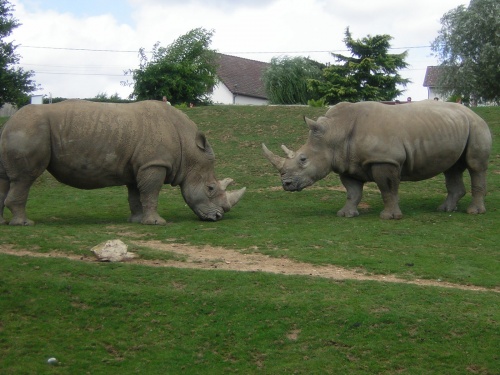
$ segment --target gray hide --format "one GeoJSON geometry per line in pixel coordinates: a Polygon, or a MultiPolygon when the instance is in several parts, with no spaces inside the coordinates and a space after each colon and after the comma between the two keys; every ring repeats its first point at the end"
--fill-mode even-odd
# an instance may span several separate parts
{"type": "Polygon", "coordinates": [[[127,104],[97,103],[78,100],[69,100],[60,103],[47,105],[30,105],[22,108],[5,124],[0,140],[0,223],[7,223],[3,216],[4,207],[9,208],[12,213],[11,225],[32,225],[32,221],[27,218],[25,209],[30,186],[46,169],[60,182],[80,189],[92,189],[126,184],[131,215],[128,221],[162,225],[167,222],[157,214],[158,196],[163,184],[179,185],[185,201],[201,220],[218,220],[238,202],[246,189],[226,193],[226,187],[233,181],[229,179],[217,181],[214,174],[215,156],[203,133],[199,132],[196,125],[181,111],[157,101],[147,101],[127,104]]]}
{"type": "Polygon", "coordinates": [[[299,191],[324,177],[332,171],[338,174],[347,191],[347,202],[336,215],[346,217],[358,216],[357,207],[361,200],[364,182],[374,181],[381,192],[385,208],[379,216],[384,219],[400,219],[402,215],[399,205],[398,189],[400,181],[419,181],[444,173],[448,195],[445,201],[437,210],[449,212],[456,210],[458,201],[466,194],[462,173],[467,169],[471,177],[472,201],[466,212],[473,214],[485,213],[484,197],[486,193],[486,174],[492,141],[491,134],[487,125],[480,117],[463,105],[433,101],[423,101],[399,105],[387,105],[374,102],[340,103],[329,109],[325,116],[316,121],[305,119],[310,130],[307,142],[296,153],[282,146],[288,157],[284,158],[275,155],[263,144],[264,155],[280,172],[283,188],[288,191],[299,191]]]}

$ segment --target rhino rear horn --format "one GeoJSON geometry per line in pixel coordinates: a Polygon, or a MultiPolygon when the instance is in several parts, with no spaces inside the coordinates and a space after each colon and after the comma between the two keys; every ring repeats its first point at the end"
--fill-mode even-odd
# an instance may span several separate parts
{"type": "Polygon", "coordinates": [[[263,151],[265,156],[271,163],[274,167],[280,171],[283,167],[286,159],[273,154],[265,145],[266,144],[262,144],[263,151]]]}
{"type": "Polygon", "coordinates": [[[230,178],[226,178],[220,181],[219,180],[220,187],[221,185],[222,190],[226,190],[227,187],[234,182],[234,180],[230,178]]]}
{"type": "Polygon", "coordinates": [[[231,208],[237,204],[244,194],[246,190],[246,187],[242,188],[242,189],[235,191],[226,192],[228,201],[231,208]]]}
{"type": "Polygon", "coordinates": [[[285,152],[288,157],[289,158],[291,159],[295,157],[295,152],[289,149],[284,145],[281,145],[282,150],[285,152]]]}

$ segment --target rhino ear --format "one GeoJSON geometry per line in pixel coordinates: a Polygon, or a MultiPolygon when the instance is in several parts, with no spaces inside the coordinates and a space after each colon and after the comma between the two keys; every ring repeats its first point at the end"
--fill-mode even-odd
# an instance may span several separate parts
{"type": "Polygon", "coordinates": [[[310,130],[312,134],[312,135],[320,137],[326,132],[326,127],[325,129],[324,125],[320,124],[317,122],[306,117],[304,117],[304,119],[310,130]]]}
{"type": "Polygon", "coordinates": [[[208,142],[204,133],[199,131],[198,131],[196,135],[196,143],[197,147],[206,153],[210,156],[213,157],[215,156],[213,150],[208,142]]]}

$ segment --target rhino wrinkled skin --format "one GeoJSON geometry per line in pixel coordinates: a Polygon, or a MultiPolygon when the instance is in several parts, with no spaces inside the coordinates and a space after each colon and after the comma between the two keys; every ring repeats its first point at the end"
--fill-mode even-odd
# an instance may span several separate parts
{"type": "Polygon", "coordinates": [[[244,193],[245,188],[233,192],[225,191],[232,179],[216,180],[214,172],[215,156],[203,133],[199,132],[196,125],[181,111],[157,101],[146,101],[128,104],[96,103],[79,100],[69,100],[60,103],[47,105],[29,105],[22,108],[6,123],[0,136],[0,224],[5,224],[4,207],[9,208],[12,213],[11,225],[33,225],[32,221],[26,217],[26,204],[30,187],[37,178],[47,169],[59,182],[81,189],[90,189],[126,185],[128,189],[128,198],[131,214],[129,222],[163,225],[167,222],[157,213],[159,193],[163,184],[179,185],[185,201],[201,220],[218,220],[237,203],[244,193]]]}
{"type": "Polygon", "coordinates": [[[492,140],[488,125],[478,116],[462,104],[425,101],[398,105],[388,105],[374,102],[340,103],[329,109],[325,116],[315,121],[304,118],[310,130],[307,142],[298,151],[294,152],[283,146],[287,159],[275,155],[263,144],[264,154],[280,173],[283,188],[288,191],[299,191],[323,178],[332,171],[338,174],[347,192],[347,199],[343,208],[336,215],[343,217],[354,217],[359,215],[357,207],[361,200],[364,182],[375,182],[380,190],[385,207],[379,216],[383,219],[399,219],[403,216],[399,206],[398,188],[401,181],[420,181],[444,173],[448,196],[438,210],[448,212],[456,210],[458,201],[466,194],[462,173],[467,169],[470,175],[472,200],[467,210],[471,215],[485,213],[486,175],[492,140]]]}

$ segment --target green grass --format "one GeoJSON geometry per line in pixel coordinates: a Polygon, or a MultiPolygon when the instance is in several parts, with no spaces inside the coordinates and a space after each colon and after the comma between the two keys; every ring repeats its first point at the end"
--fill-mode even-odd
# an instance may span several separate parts
{"type": "Polygon", "coordinates": [[[76,373],[109,374],[147,373],[152,374],[294,373],[299,374],[463,374],[472,373],[495,374],[499,368],[498,296],[494,294],[367,282],[338,282],[304,277],[276,276],[267,274],[160,269],[124,264],[87,264],[61,259],[38,259],[1,256],[3,270],[0,287],[1,334],[0,343],[0,367],[8,374],[76,373]],[[61,363],[53,369],[45,363],[48,357],[56,357],[61,363]]]}
{"type": "MultiPolygon", "coordinates": [[[[89,264],[62,259],[0,256],[0,373],[12,374],[73,373],[170,373],[209,374],[213,373],[384,374],[500,374],[499,299],[498,292],[474,292],[433,287],[369,282],[338,282],[307,277],[213,271],[154,268],[130,264],[89,264]],[[62,363],[52,368],[45,361],[55,355],[62,363]]],[[[296,150],[308,137],[302,116],[316,118],[326,112],[322,108],[213,106],[184,110],[207,135],[217,155],[217,177],[233,177],[237,188],[248,186],[245,197],[220,223],[200,222],[185,204],[177,188],[165,187],[160,196],[160,213],[169,223],[161,228],[127,223],[128,207],[125,188],[111,188],[92,191],[76,190],[57,183],[50,175],[44,175],[31,190],[27,214],[38,224],[31,228],[0,226],[0,243],[44,253],[56,250],[70,254],[87,255],[91,247],[105,240],[119,238],[129,243],[136,239],[222,246],[245,252],[253,251],[315,264],[333,264],[373,274],[393,274],[406,279],[422,278],[497,289],[500,285],[499,227],[500,221],[500,107],[475,109],[489,123],[494,139],[488,179],[487,214],[473,217],[464,213],[471,196],[463,197],[457,213],[439,213],[435,211],[445,196],[444,177],[401,185],[400,204],[405,218],[399,221],[379,220],[382,202],[375,184],[366,185],[360,217],[349,219],[335,217],[345,198],[338,176],[332,175],[298,194],[281,191],[278,174],[262,155],[261,142],[277,153],[281,142],[296,150]]],[[[134,246],[132,250],[145,259],[179,259],[183,258],[134,246]]]]}

